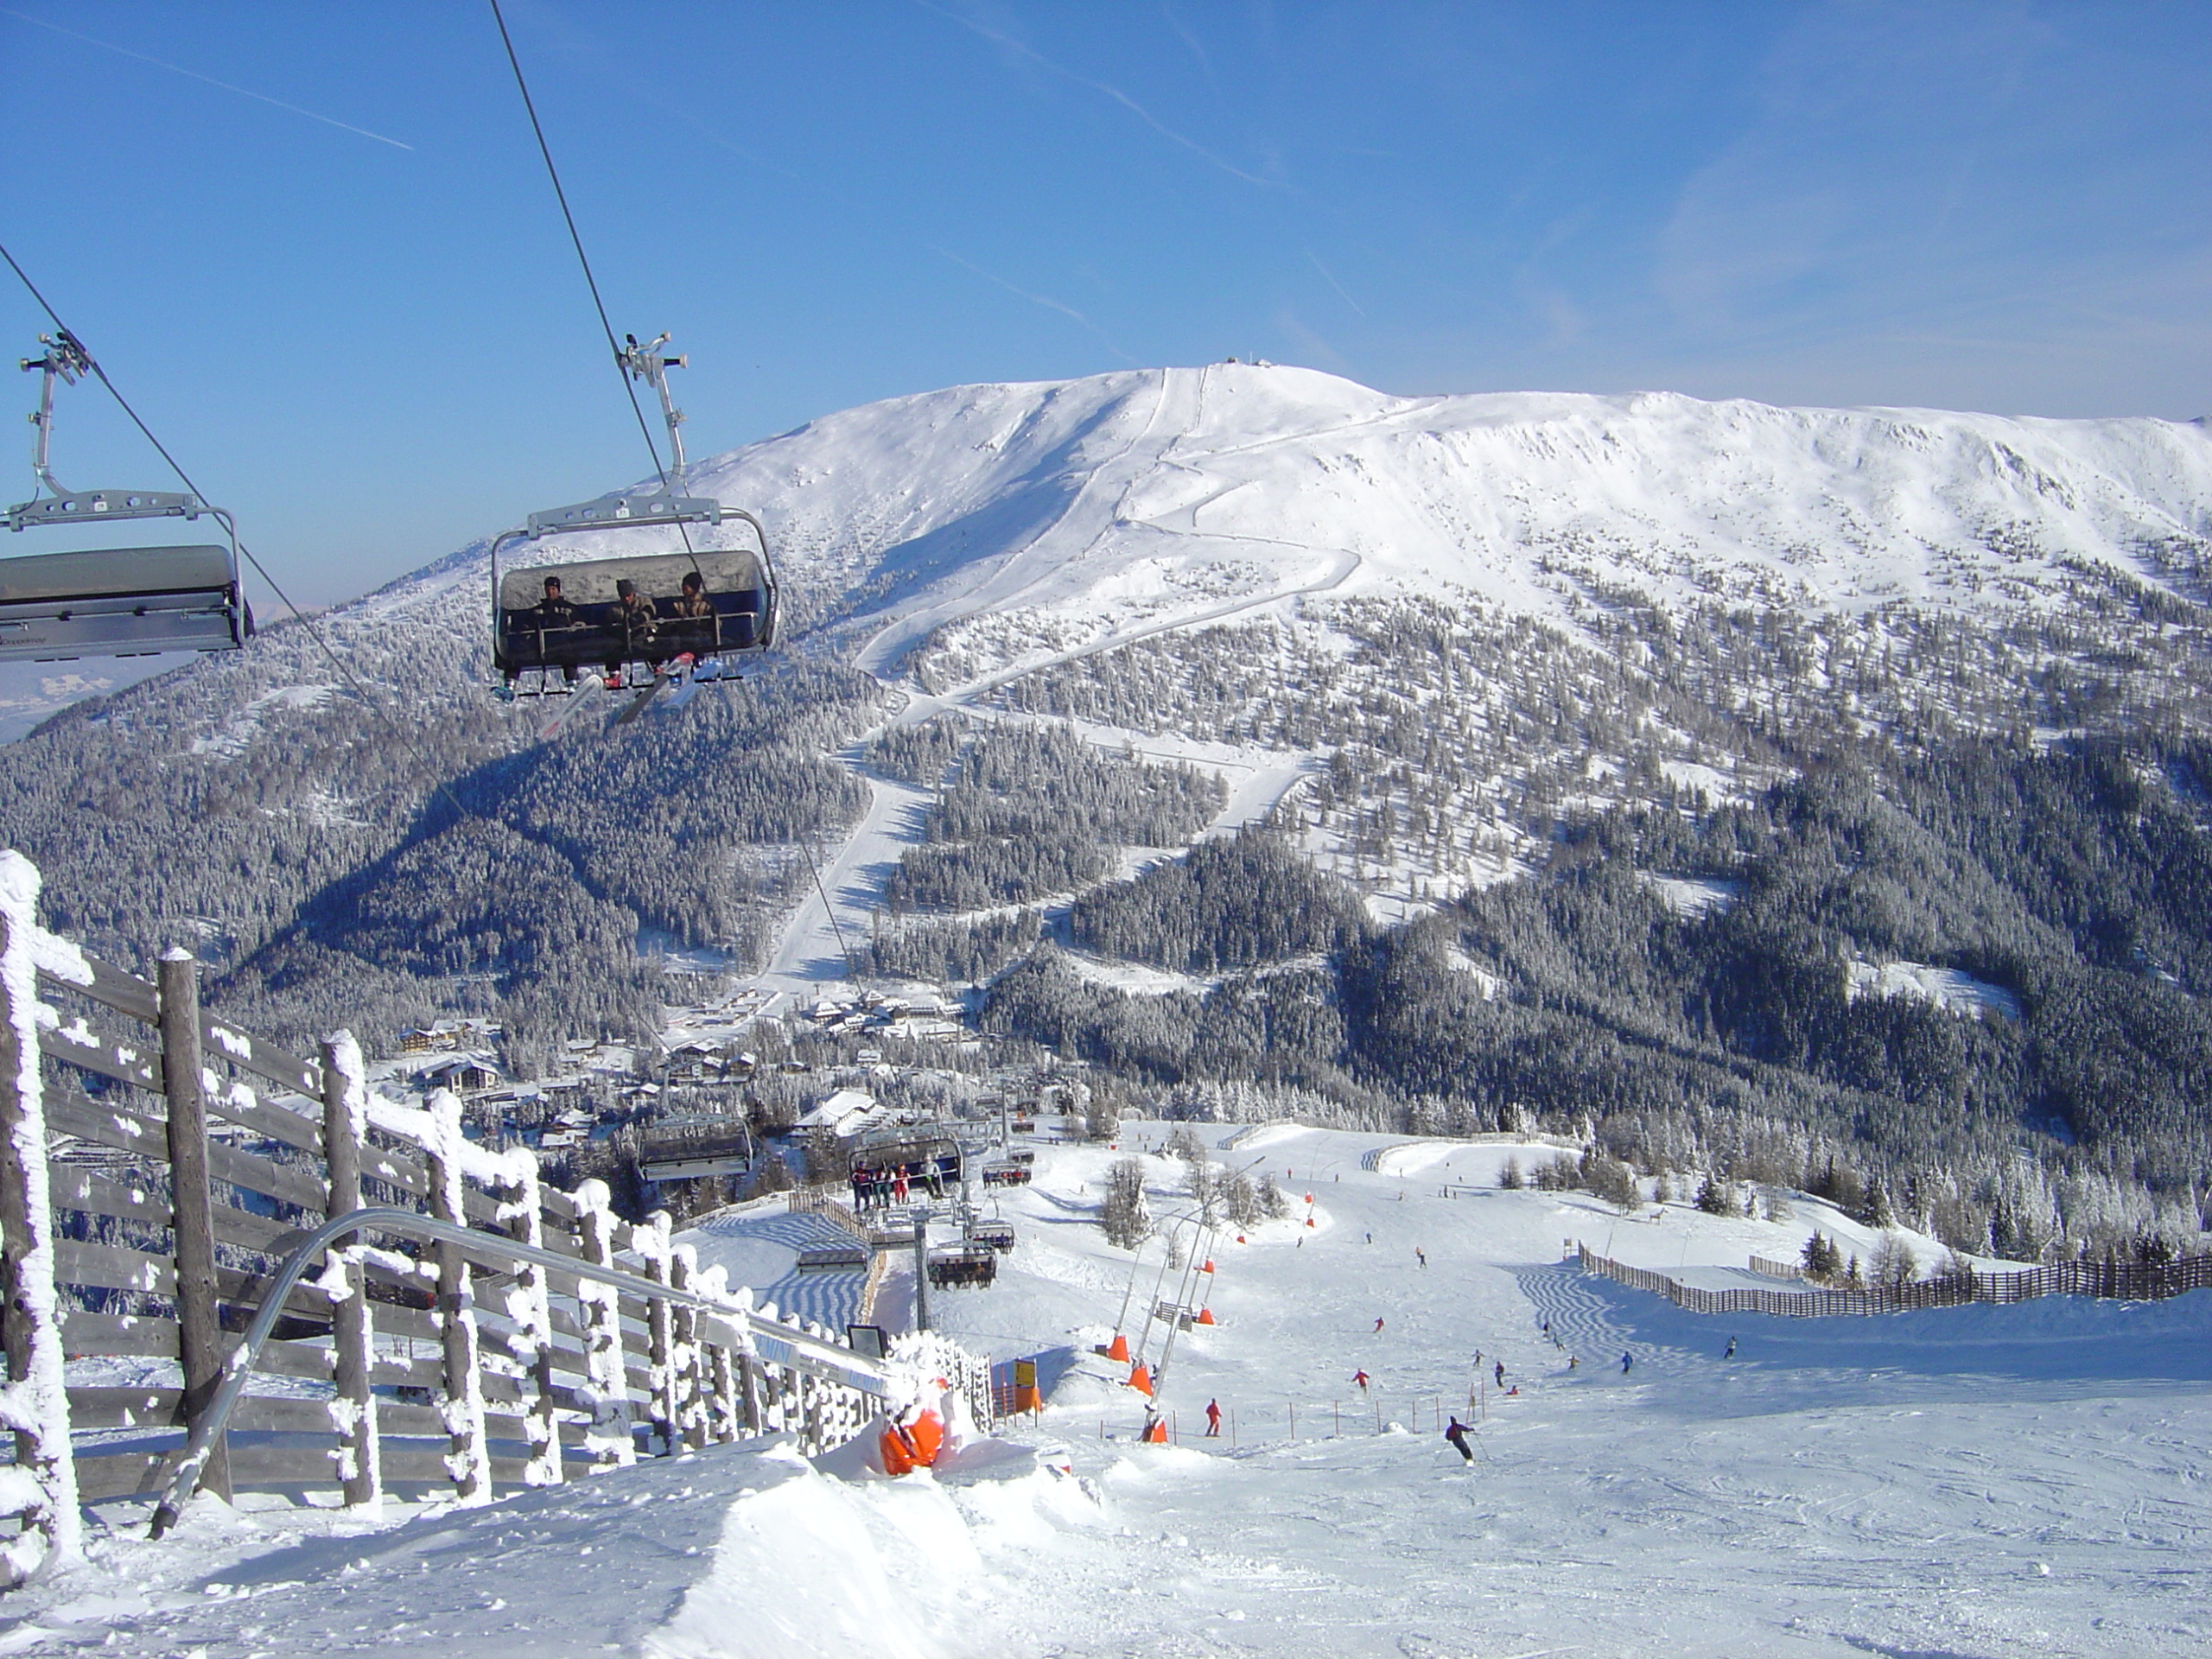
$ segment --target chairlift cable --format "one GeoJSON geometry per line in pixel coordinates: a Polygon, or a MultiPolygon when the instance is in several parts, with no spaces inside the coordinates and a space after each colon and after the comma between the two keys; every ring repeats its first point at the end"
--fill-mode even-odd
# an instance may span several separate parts
{"type": "Polygon", "coordinates": [[[806,858],[816,888],[825,907],[825,912],[845,960],[849,979],[857,994],[865,1001],[867,994],[857,969],[856,961],[846,939],[821,875],[810,841],[803,835],[798,838],[801,849],[806,858]]]}
{"type": "MultiPolygon", "coordinates": [[[[300,624],[362,702],[383,720],[403,744],[408,736],[385,705],[372,696],[362,681],[337,654],[315,620],[297,606],[241,539],[237,550],[300,624]]],[[[206,500],[204,493],[110,378],[103,366],[88,352],[85,353],[86,365],[137,428],[190,492],[206,500]]],[[[81,339],[72,331],[4,245],[0,245],[0,254],[62,335],[82,347],[81,339]]],[[[480,817],[465,807],[442,781],[435,787],[463,817],[480,817]]]]}
{"type": "MultiPolygon", "coordinates": [[[[617,340],[524,73],[498,0],[488,0],[521,98],[609,349],[616,363],[618,373],[663,487],[669,488],[669,478],[628,370],[622,345],[617,340]]],[[[696,556],[686,526],[679,521],[677,526],[686,550],[696,556]]]]}
{"type": "MultiPolygon", "coordinates": [[[[99,362],[86,351],[85,365],[114,398],[124,412],[189,491],[204,500],[208,499],[114,385],[99,362]]],[[[251,550],[241,541],[238,550],[296,619],[305,625],[335,666],[351,680],[353,677],[331,652],[308,617],[289,598],[251,550]]],[[[0,254],[62,335],[83,351],[81,338],[70,330],[9,250],[0,244],[0,254]]],[[[358,692],[360,689],[358,680],[353,683],[358,692]]]]}

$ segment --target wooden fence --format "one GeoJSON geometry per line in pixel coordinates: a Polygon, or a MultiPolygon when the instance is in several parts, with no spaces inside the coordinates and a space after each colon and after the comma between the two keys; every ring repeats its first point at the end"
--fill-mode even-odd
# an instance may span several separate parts
{"type": "Polygon", "coordinates": [[[2012,1303],[2054,1294],[2078,1294],[2119,1300],[2158,1300],[2212,1286],[2212,1255],[2191,1256],[2164,1264],[2107,1261],[2075,1261],[2004,1274],[1962,1273],[1898,1285],[1787,1292],[1752,1288],[1710,1290],[1686,1286],[1669,1275],[1624,1265],[1577,1245],[1582,1270],[1662,1296],[1688,1311],[1700,1314],[1751,1313],[1790,1317],[1866,1315],[1984,1302],[2012,1303]]]}
{"type": "MultiPolygon", "coordinates": [[[[665,1213],[633,1226],[613,1215],[601,1182],[566,1192],[540,1184],[535,1155],[524,1147],[493,1154],[464,1139],[458,1099],[443,1094],[418,1109],[372,1094],[353,1038],[340,1033],[303,1061],[200,1009],[196,963],[173,951],[152,983],[90,957],[37,924],[38,871],[17,853],[0,852],[0,1328],[7,1361],[0,1427],[14,1432],[14,1463],[0,1465],[0,1514],[20,1526],[0,1543],[0,1588],[79,1545],[82,1503],[158,1491],[277,1263],[306,1230],[370,1203],[422,1211],[483,1234],[483,1248],[350,1235],[294,1293],[200,1484],[213,1491],[339,1489],[347,1506],[375,1506],[392,1484],[484,1503],[500,1487],[539,1485],[662,1454],[765,1433],[791,1433],[810,1454],[851,1438],[873,1418],[890,1375],[830,1332],[762,1309],[671,1239],[665,1213]],[[576,1278],[501,1255],[505,1240],[537,1247],[714,1300],[716,1314],[576,1278]]],[[[980,1422],[991,1420],[988,1366],[933,1338],[925,1363],[966,1391],[980,1422]]]]}

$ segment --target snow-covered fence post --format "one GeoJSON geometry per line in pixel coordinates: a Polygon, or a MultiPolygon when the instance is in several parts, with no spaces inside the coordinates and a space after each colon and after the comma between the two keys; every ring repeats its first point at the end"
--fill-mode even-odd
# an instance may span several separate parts
{"type": "MultiPolygon", "coordinates": [[[[649,1338],[649,1411],[655,1431],[661,1436],[664,1452],[671,1455],[677,1448],[676,1387],[673,1363],[673,1324],[671,1306],[666,1299],[656,1297],[651,1300],[647,1312],[649,1338]]],[[[643,1259],[645,1275],[660,1286],[670,1284],[670,1238],[672,1219],[666,1211],[657,1211],[633,1234],[633,1246],[643,1259]]]]}
{"type": "Polygon", "coordinates": [[[40,875],[29,861],[9,850],[0,853],[0,1289],[6,1296],[0,1326],[7,1362],[7,1382],[0,1389],[0,1425],[16,1434],[16,1463],[0,1474],[0,1512],[22,1516],[23,1532],[0,1545],[0,1589],[20,1584],[48,1559],[70,1560],[81,1551],[81,1526],[55,1287],[55,1257],[37,1028],[35,942],[40,875]]]}
{"type": "Polygon", "coordinates": [[[751,1352],[741,1352],[736,1357],[743,1426],[747,1436],[758,1436],[766,1433],[767,1427],[766,1413],[760,1386],[760,1363],[751,1352]]]}
{"type": "MultiPolygon", "coordinates": [[[[595,1469],[629,1465],[635,1460],[634,1443],[630,1428],[628,1387],[621,1327],[619,1294],[613,1287],[587,1280],[580,1281],[578,1295],[587,1375],[594,1416],[585,1442],[595,1469]]],[[[578,1210],[577,1242],[583,1257],[601,1268],[613,1268],[615,1218],[610,1208],[608,1190],[603,1182],[587,1179],[573,1194],[578,1210]]]]}
{"type": "Polygon", "coordinates": [[[715,1440],[722,1443],[733,1443],[741,1437],[741,1408],[738,1393],[737,1366],[728,1346],[718,1344],[709,1346],[704,1356],[712,1379],[711,1420],[715,1440]]]}
{"type": "MultiPolygon", "coordinates": [[[[367,1298],[365,1268],[352,1249],[361,1242],[357,1234],[333,1241],[323,1284],[334,1294],[334,1421],[340,1440],[336,1456],[347,1507],[378,1509],[382,1497],[378,1426],[373,1387],[373,1313],[367,1298]]],[[[328,1191],[327,1215],[340,1215],[361,1207],[361,1148],[365,1137],[366,1089],[359,1048],[350,1033],[340,1032],[325,1039],[321,1048],[323,1088],[323,1135],[328,1191]]]]}
{"type": "MultiPolygon", "coordinates": [[[[671,1310],[671,1451],[678,1436],[685,1450],[698,1450],[707,1443],[705,1398],[696,1309],[678,1305],[671,1310]]],[[[696,1268],[696,1251],[692,1246],[675,1246],[670,1260],[670,1282],[677,1289],[692,1289],[696,1268]]]]}
{"type": "MultiPolygon", "coordinates": [[[[528,1359],[530,1384],[526,1393],[525,1427],[531,1451],[524,1480],[530,1486],[557,1485],[563,1478],[555,1394],[550,1283],[545,1271],[535,1263],[520,1264],[506,1306],[523,1341],[533,1350],[528,1359]]],[[[501,1185],[499,1196],[510,1236],[531,1249],[543,1248],[541,1201],[536,1155],[524,1147],[506,1153],[515,1179],[501,1185]]]]}
{"type": "MultiPolygon", "coordinates": [[[[224,1352],[217,1299],[213,1211],[196,962],[188,951],[174,948],[161,957],[157,970],[163,1087],[168,1106],[167,1147],[170,1173],[177,1306],[183,1388],[181,1413],[187,1426],[195,1426],[210,1407],[221,1379],[224,1352]]],[[[210,1451],[200,1485],[227,1500],[231,1496],[226,1437],[210,1451]]]]}
{"type": "MultiPolygon", "coordinates": [[[[442,1413],[451,1441],[446,1466],[463,1504],[489,1503],[491,1494],[479,1339],[474,1309],[471,1270],[461,1246],[441,1240],[434,1249],[438,1276],[438,1318],[442,1328],[445,1402],[442,1413]]],[[[467,1225],[461,1157],[463,1142],[460,1099],[449,1090],[440,1090],[428,1102],[432,1127],[428,1154],[430,1211],[435,1219],[467,1225]]]]}

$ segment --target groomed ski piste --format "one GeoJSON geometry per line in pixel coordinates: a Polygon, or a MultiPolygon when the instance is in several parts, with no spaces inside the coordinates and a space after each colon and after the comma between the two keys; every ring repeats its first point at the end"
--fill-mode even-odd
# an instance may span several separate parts
{"type": "MultiPolygon", "coordinates": [[[[1003,1453],[962,1477],[847,1479],[763,1444],[658,1462],[469,1510],[399,1509],[378,1529],[326,1512],[197,1503],[172,1541],[146,1544],[128,1507],[109,1506],[86,1566],[9,1599],[0,1653],[123,1652],[222,1659],[392,1649],[457,1656],[1113,1655],[1517,1656],[1560,1655],[2179,1655],[2210,1651],[2212,1294],[2137,1306],[2065,1298],[1864,1319],[1698,1318],[1563,1262],[1570,1241],[1704,1284],[1740,1280],[1749,1254],[1788,1258],[1816,1225],[1866,1258],[1875,1236],[1803,1198],[1783,1222],[1709,1217],[1678,1203],[1624,1216],[1584,1193],[1498,1190],[1507,1157],[1532,1165],[1547,1149],[1277,1127],[1196,1126],[1225,1167],[1274,1173],[1292,1214],[1212,1244],[1211,1325],[1179,1335],[1160,1399],[1179,1442],[1139,1445],[1142,1402],[1102,1357],[1132,1271],[1096,1223],[1107,1166],[1164,1141],[1170,1125],[1125,1122],[1114,1147],[1039,1144],[1034,1185],[998,1198],[1020,1237],[991,1289],[935,1294],[934,1322],[976,1351],[1042,1357],[1047,1408],[1007,1427],[1003,1453]],[[1440,1412],[1471,1423],[1471,1465],[1442,1442],[1440,1412]],[[1202,1439],[1207,1402],[1223,1408],[1222,1437],[1202,1439]]],[[[1137,1266],[1128,1333],[1156,1363],[1167,1328],[1142,1320],[1164,1245],[1155,1238],[1137,1266]]],[[[1182,1211],[1183,1164],[1148,1156],[1154,1214],[1166,1225],[1182,1211]]],[[[754,1273],[782,1271],[750,1243],[754,1273]]]]}

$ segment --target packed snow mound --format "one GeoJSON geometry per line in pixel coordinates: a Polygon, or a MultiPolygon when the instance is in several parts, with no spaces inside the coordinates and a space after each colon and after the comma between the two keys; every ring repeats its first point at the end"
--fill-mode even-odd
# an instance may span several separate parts
{"type": "Polygon", "coordinates": [[[995,1470],[992,1487],[963,1511],[946,1486],[925,1475],[859,1487],[818,1471],[782,1441],[664,1459],[474,1509],[442,1508],[377,1532],[353,1517],[297,1510],[241,1514],[203,1496],[166,1548],[120,1534],[95,1539],[89,1564],[12,1602],[0,1652],[73,1652],[89,1645],[135,1653],[279,1659],[392,1645],[454,1659],[547,1659],[620,1651],[658,1659],[809,1659],[823,1653],[865,1652],[888,1659],[930,1659],[1004,1651],[1001,1629],[976,1596],[992,1555],[1096,1524],[1097,1500],[1060,1467],[1028,1459],[995,1470]],[[328,1528],[284,1546],[287,1530],[328,1528]]]}

